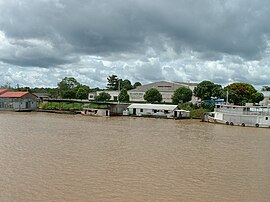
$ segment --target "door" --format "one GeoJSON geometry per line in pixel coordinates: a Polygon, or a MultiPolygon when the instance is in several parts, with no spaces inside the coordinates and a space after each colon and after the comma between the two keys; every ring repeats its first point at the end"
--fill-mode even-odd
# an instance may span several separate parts
{"type": "Polygon", "coordinates": [[[133,108],[133,115],[136,115],[136,108],[133,108]]]}
{"type": "Polygon", "coordinates": [[[27,100],[25,104],[27,105],[25,105],[26,107],[24,108],[28,109],[29,107],[29,102],[27,100]]]}

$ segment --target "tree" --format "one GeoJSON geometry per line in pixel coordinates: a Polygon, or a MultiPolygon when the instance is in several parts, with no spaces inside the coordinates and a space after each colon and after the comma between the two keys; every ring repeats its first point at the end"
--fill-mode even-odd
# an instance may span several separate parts
{"type": "Polygon", "coordinates": [[[121,90],[119,96],[118,95],[118,100],[121,102],[128,102],[129,100],[129,96],[126,89],[125,88],[121,90]]]}
{"type": "Polygon", "coordinates": [[[79,83],[75,78],[71,77],[65,77],[62,81],[58,83],[58,86],[60,90],[65,90],[72,89],[78,86],[79,84],[79,83]]]}
{"type": "Polygon", "coordinates": [[[233,83],[225,87],[225,90],[228,90],[229,96],[229,102],[231,102],[238,105],[243,105],[248,102],[255,102],[254,99],[257,99],[255,95],[253,94],[257,93],[256,89],[251,85],[246,83],[236,82],[238,83],[233,83]]]}
{"type": "Polygon", "coordinates": [[[110,99],[111,98],[110,94],[109,94],[105,92],[101,92],[98,96],[95,97],[95,101],[105,101],[110,99]]]}
{"type": "Polygon", "coordinates": [[[71,77],[65,77],[62,81],[57,84],[58,86],[58,88],[60,92],[61,97],[64,98],[75,98],[76,96],[76,89],[77,91],[76,86],[77,88],[80,84],[75,78],[71,77]]]}
{"type": "Polygon", "coordinates": [[[181,87],[177,89],[176,90],[172,96],[172,100],[174,104],[184,103],[190,101],[192,98],[192,90],[188,89],[190,88],[183,87],[181,87]]]}
{"type": "Polygon", "coordinates": [[[109,90],[115,90],[119,89],[119,78],[118,80],[117,75],[113,75],[115,74],[112,75],[107,77],[107,82],[108,80],[107,87],[109,90]]]}
{"type": "Polygon", "coordinates": [[[270,86],[263,86],[261,90],[262,91],[270,91],[270,86]]]}
{"type": "Polygon", "coordinates": [[[252,99],[254,103],[258,103],[264,99],[264,97],[263,93],[257,92],[253,94],[252,95],[252,99]]]}
{"type": "Polygon", "coordinates": [[[209,100],[213,98],[213,97],[220,98],[225,98],[223,97],[227,95],[226,94],[222,88],[222,86],[214,83],[210,81],[203,81],[197,85],[194,90],[194,95],[197,97],[201,98],[203,100],[209,100]]]}
{"type": "Polygon", "coordinates": [[[144,95],[144,98],[147,102],[152,103],[158,102],[159,104],[162,100],[162,96],[158,90],[154,88],[150,88],[152,89],[147,90],[144,95]]]}
{"type": "Polygon", "coordinates": [[[225,99],[227,94],[226,90],[223,88],[222,87],[222,86],[218,84],[214,84],[213,88],[212,89],[212,94],[211,98],[215,98],[217,99],[221,98],[225,99]]]}
{"type": "Polygon", "coordinates": [[[88,97],[88,95],[90,91],[88,86],[80,86],[77,91],[76,94],[76,99],[87,99],[88,97]]]}
{"type": "Polygon", "coordinates": [[[65,99],[75,99],[76,97],[76,90],[74,89],[69,89],[61,92],[61,97],[65,99]]]}
{"type": "Polygon", "coordinates": [[[121,86],[120,84],[121,88],[122,89],[131,90],[133,87],[131,83],[128,79],[124,79],[126,80],[121,81],[121,86]]]}
{"type": "Polygon", "coordinates": [[[139,82],[135,82],[133,86],[134,89],[138,87],[138,86],[142,86],[143,85],[139,82]]]}

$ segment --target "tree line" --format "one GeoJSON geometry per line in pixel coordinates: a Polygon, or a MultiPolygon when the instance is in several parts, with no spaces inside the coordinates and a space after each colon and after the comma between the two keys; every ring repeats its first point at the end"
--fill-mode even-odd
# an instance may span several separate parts
{"type": "MultiPolygon", "coordinates": [[[[88,95],[90,92],[94,92],[106,89],[94,88],[90,88],[89,86],[82,84],[79,82],[73,77],[65,77],[58,83],[57,84],[57,88],[43,88],[45,87],[40,88],[34,87],[35,88],[25,87],[20,87],[17,83],[17,87],[11,87],[10,83],[6,83],[6,84],[1,86],[0,88],[5,89],[10,89],[16,91],[27,91],[33,93],[47,93],[51,95],[51,97],[55,98],[72,99],[88,99],[88,95]]],[[[135,82],[132,86],[132,83],[127,79],[120,79],[117,75],[113,74],[114,75],[109,75],[107,78],[107,83],[106,90],[116,90],[121,90],[119,97],[121,100],[125,101],[129,99],[126,95],[127,95],[127,91],[135,88],[142,85],[140,82],[135,82]]],[[[110,99],[110,95],[104,93],[102,94],[95,99],[99,100],[105,100],[110,99]]]]}
{"type": "MultiPolygon", "coordinates": [[[[174,104],[185,103],[191,101],[193,95],[197,97],[202,100],[221,99],[229,99],[228,102],[238,105],[243,105],[248,102],[254,103],[258,103],[264,99],[263,94],[257,91],[251,84],[239,82],[233,83],[223,88],[221,85],[206,80],[199,83],[195,88],[193,92],[188,88],[182,87],[176,89],[172,96],[172,101],[174,104]]],[[[39,88],[19,87],[13,88],[13,90],[20,91],[28,91],[34,93],[49,93],[54,97],[58,97],[66,99],[87,99],[89,93],[105,89],[93,88],[91,89],[89,86],[81,84],[73,77],[65,77],[57,84],[57,88],[39,88]]],[[[127,91],[138,87],[142,85],[140,82],[135,82],[132,86],[132,83],[127,79],[121,79],[115,74],[107,76],[107,90],[120,90],[120,93],[117,99],[121,102],[129,102],[129,96],[127,91]]],[[[150,103],[162,103],[162,96],[160,92],[156,89],[152,88],[145,92],[144,97],[145,100],[150,103]]],[[[112,97],[108,93],[103,92],[94,98],[98,101],[103,101],[108,100],[112,97]]],[[[263,86],[262,91],[270,91],[270,86],[263,86]]],[[[1,86],[1,88],[11,88],[9,83],[4,86],[1,86]]]]}
{"type": "MultiPolygon", "coordinates": [[[[228,97],[228,102],[237,105],[243,105],[246,103],[258,103],[264,99],[264,95],[256,90],[251,84],[244,83],[240,82],[233,83],[223,88],[221,85],[214,83],[210,81],[201,81],[195,88],[193,92],[188,88],[184,87],[177,88],[172,97],[172,101],[174,104],[185,103],[191,101],[193,95],[203,101],[208,100],[222,99],[226,100],[228,97]]],[[[162,100],[162,96],[157,89],[151,89],[145,92],[144,98],[147,102],[154,103],[160,103],[162,100]]]]}

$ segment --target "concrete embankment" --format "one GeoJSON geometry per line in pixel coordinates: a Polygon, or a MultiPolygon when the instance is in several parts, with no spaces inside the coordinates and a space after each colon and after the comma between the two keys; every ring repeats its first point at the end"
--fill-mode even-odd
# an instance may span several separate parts
{"type": "Polygon", "coordinates": [[[54,113],[61,114],[79,114],[82,112],[78,111],[70,111],[56,110],[50,110],[38,109],[35,111],[40,112],[54,113]]]}

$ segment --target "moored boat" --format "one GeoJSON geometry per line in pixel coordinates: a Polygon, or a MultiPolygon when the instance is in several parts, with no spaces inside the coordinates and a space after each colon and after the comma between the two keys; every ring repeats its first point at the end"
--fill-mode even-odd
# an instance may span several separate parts
{"type": "Polygon", "coordinates": [[[270,110],[269,106],[264,107],[262,106],[245,106],[229,105],[217,104],[213,112],[207,114],[204,118],[205,121],[216,123],[222,123],[224,124],[233,126],[234,125],[246,126],[261,127],[270,127],[270,110]]]}
{"type": "Polygon", "coordinates": [[[81,112],[82,115],[95,116],[110,116],[110,110],[108,109],[103,109],[87,108],[83,108],[83,110],[81,112]]]}

